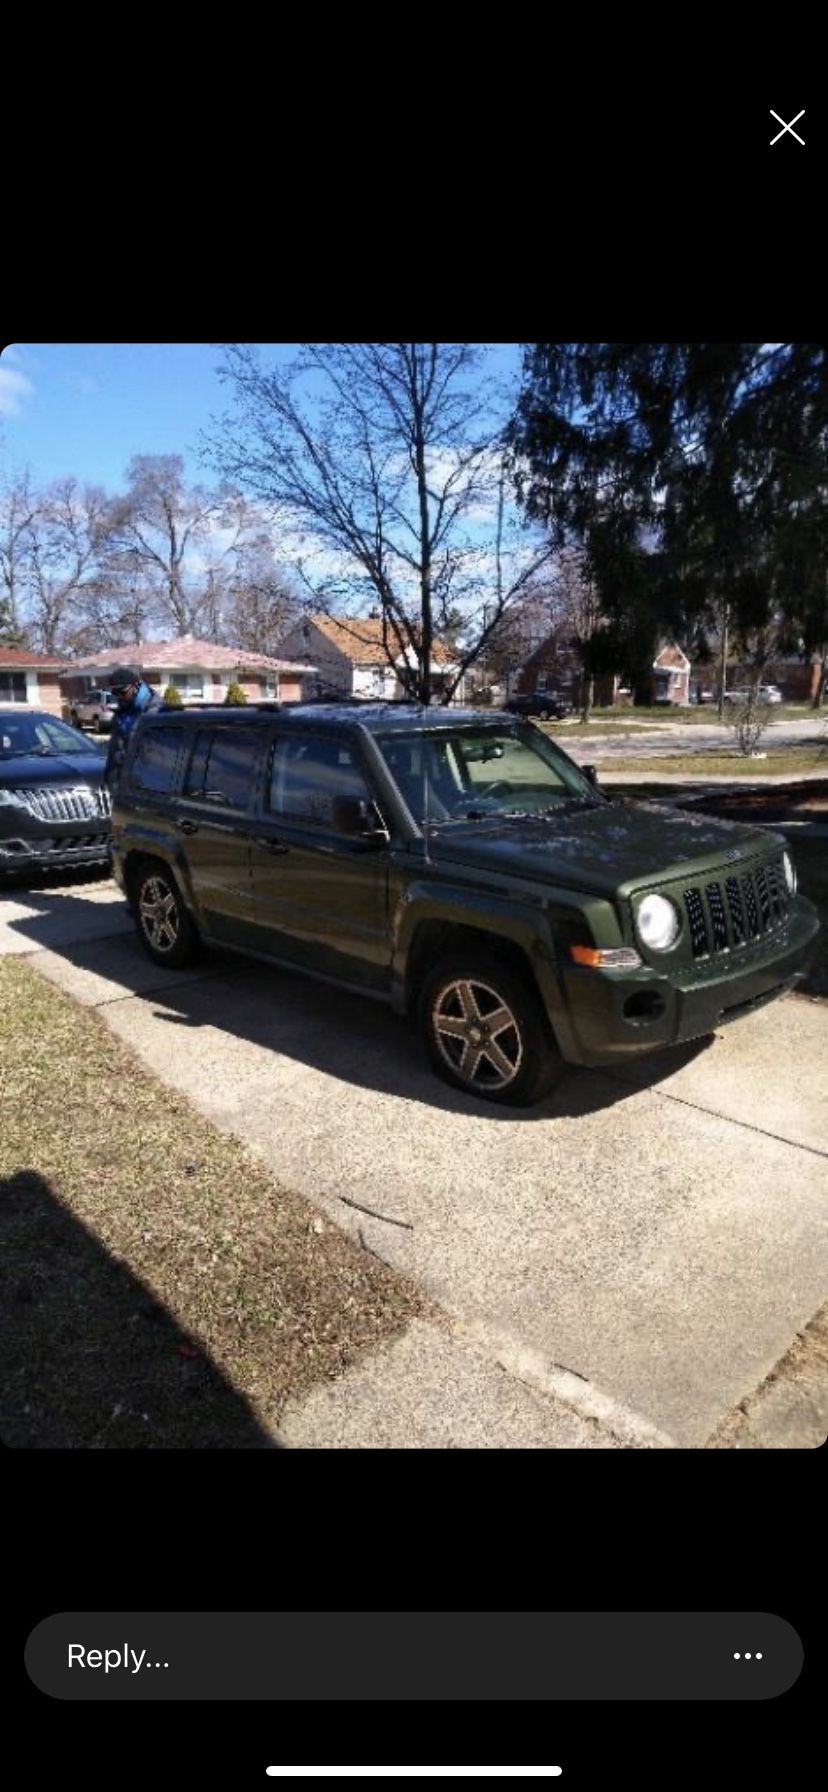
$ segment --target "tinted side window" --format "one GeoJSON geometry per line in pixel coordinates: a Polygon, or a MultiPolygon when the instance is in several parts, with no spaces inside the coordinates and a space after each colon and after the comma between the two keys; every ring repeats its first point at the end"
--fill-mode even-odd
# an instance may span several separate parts
{"type": "Polygon", "coordinates": [[[303,822],[332,828],[334,797],[351,796],[371,802],[372,797],[362,772],[349,747],[335,740],[305,736],[300,739],[276,741],[270,781],[269,806],[272,813],[286,820],[303,822]]]}
{"type": "Polygon", "coordinates": [[[213,736],[211,732],[200,730],[196,735],[191,758],[185,776],[183,788],[184,796],[202,797],[205,787],[205,775],[213,736]]]}
{"type": "MultiPolygon", "coordinates": [[[[195,794],[202,794],[205,799],[239,810],[246,810],[250,804],[254,782],[257,756],[261,745],[261,737],[252,732],[242,732],[236,727],[215,731],[210,738],[203,780],[203,790],[195,794]]],[[[199,734],[190,775],[197,770],[196,764],[201,738],[199,734]]]]}
{"type": "Polygon", "coordinates": [[[155,728],[142,733],[130,772],[130,783],[135,788],[158,794],[169,793],[174,786],[182,733],[176,729],[155,728]]]}

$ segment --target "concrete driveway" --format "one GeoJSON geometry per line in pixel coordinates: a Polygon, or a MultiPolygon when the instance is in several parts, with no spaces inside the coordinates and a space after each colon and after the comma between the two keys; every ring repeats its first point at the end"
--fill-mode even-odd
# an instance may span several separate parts
{"type": "Polygon", "coordinates": [[[39,970],[100,1015],[160,1078],[182,1091],[217,1125],[242,1136],[281,1181],[309,1197],[368,1247],[421,1282],[449,1314],[457,1336],[522,1382],[630,1443],[701,1446],[734,1405],[761,1382],[828,1294],[828,1004],[791,996],[723,1031],[714,1041],[620,1073],[574,1072],[539,1109],[514,1115],[454,1094],[426,1069],[414,1034],[382,1007],[284,972],[212,956],[187,972],[162,971],[144,956],[115,885],[80,881],[61,889],[17,890],[0,898],[0,950],[30,953],[39,970]]]}

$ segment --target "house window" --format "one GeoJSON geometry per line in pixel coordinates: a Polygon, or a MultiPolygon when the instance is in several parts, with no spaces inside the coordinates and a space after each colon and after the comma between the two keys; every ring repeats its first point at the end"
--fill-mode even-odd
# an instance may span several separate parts
{"type": "Polygon", "coordinates": [[[270,673],[263,676],[260,682],[262,695],[266,699],[277,699],[279,695],[278,679],[276,674],[270,673]]]}
{"type": "Polygon", "coordinates": [[[182,673],[172,672],[169,677],[168,683],[180,691],[183,697],[188,697],[194,699],[203,699],[203,672],[182,673]]]}
{"type": "Polygon", "coordinates": [[[0,672],[0,702],[26,703],[27,699],[25,673],[5,672],[0,672]]]}
{"type": "Polygon", "coordinates": [[[536,692],[545,692],[547,688],[548,676],[546,672],[541,672],[537,675],[536,684],[536,692]]]}

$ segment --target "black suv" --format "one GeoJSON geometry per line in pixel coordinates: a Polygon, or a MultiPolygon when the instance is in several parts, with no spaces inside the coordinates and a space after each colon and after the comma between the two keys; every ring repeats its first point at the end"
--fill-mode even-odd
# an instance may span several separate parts
{"type": "Polygon", "coordinates": [[[770,833],[644,803],[611,801],[539,730],[506,714],[381,705],[159,712],[145,719],[129,744],[113,814],[115,876],[133,906],[140,940],[157,963],[182,966],[203,942],[302,970],[384,999],[400,1013],[416,1012],[433,1065],[450,1083],[491,1101],[530,1104],[557,1081],[566,1063],[604,1066],[713,1031],[723,1021],[791,988],[801,976],[819,925],[812,904],[797,895],[795,873],[784,840],[770,833]]]}
{"type": "Polygon", "coordinates": [[[110,797],[103,783],[105,760],[103,753],[74,728],[44,711],[15,706],[0,709],[0,871],[19,871],[108,862],[110,847],[110,797]]]}
{"type": "Polygon", "coordinates": [[[572,713],[572,704],[565,698],[547,692],[535,692],[527,694],[520,694],[510,698],[505,707],[509,713],[529,717],[536,717],[548,719],[562,719],[572,713]]]}

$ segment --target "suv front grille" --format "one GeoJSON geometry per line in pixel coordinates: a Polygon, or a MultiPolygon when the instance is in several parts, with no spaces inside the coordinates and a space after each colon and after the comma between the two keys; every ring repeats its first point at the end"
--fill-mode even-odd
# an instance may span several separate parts
{"type": "Polygon", "coordinates": [[[684,901],[688,922],[693,958],[701,958],[761,939],[787,917],[792,901],[780,857],[743,874],[685,890],[684,901]]]}
{"type": "Polygon", "coordinates": [[[33,787],[18,790],[14,792],[16,799],[23,803],[34,819],[41,821],[72,821],[108,818],[111,813],[111,800],[109,792],[104,786],[81,786],[33,787]]]}

